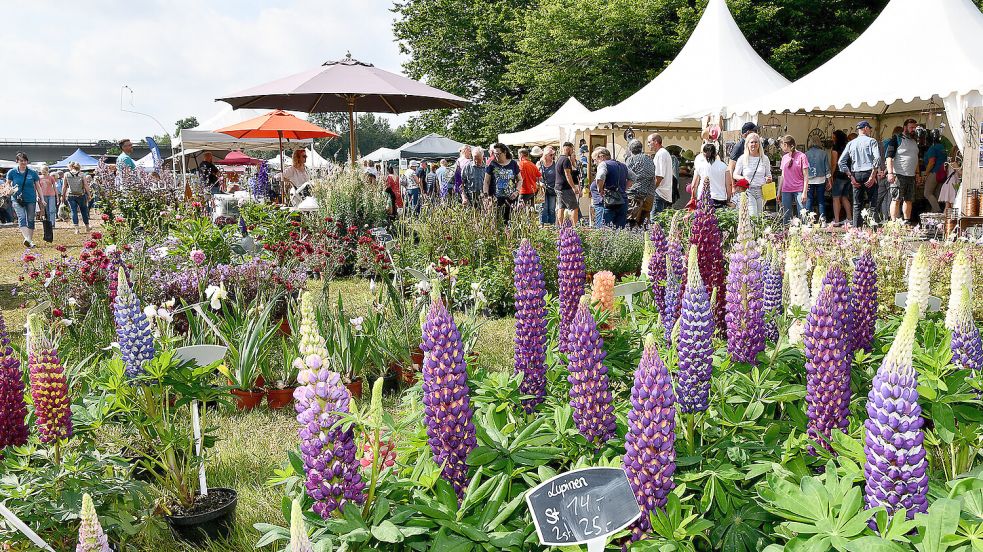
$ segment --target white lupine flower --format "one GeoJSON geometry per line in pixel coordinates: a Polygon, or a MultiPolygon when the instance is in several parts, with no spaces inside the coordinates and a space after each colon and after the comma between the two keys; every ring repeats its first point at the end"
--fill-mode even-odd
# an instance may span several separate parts
{"type": "Polygon", "coordinates": [[[913,305],[917,306],[919,314],[919,318],[923,318],[927,310],[930,287],[931,268],[923,245],[917,251],[911,263],[908,278],[908,293],[906,307],[913,305]]]}
{"type": "Polygon", "coordinates": [[[951,271],[950,288],[947,311],[945,321],[945,326],[951,330],[955,328],[957,320],[963,304],[963,289],[968,289],[970,293],[969,301],[972,301],[973,280],[972,263],[962,249],[956,256],[953,263],[951,271]]]}

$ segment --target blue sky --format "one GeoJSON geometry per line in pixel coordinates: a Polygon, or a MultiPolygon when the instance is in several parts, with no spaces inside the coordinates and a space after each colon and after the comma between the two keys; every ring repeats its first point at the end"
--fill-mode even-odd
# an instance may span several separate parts
{"type": "Polygon", "coordinates": [[[134,91],[123,95],[128,108],[151,114],[172,131],[175,120],[192,114],[205,122],[227,104],[213,102],[214,98],[316,66],[327,60],[342,58],[349,49],[354,57],[398,73],[402,60],[392,36],[392,0],[368,0],[192,1],[186,0],[122,2],[98,0],[84,2],[33,0],[22,3],[16,18],[6,22],[0,60],[4,73],[0,111],[0,139],[93,138],[141,137],[162,132],[152,119],[120,111],[121,86],[127,85],[134,91]]]}

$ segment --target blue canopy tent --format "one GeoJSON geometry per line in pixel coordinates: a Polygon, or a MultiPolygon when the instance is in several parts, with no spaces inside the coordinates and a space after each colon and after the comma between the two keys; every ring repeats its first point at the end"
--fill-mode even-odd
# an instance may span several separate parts
{"type": "Polygon", "coordinates": [[[98,160],[85,153],[79,148],[71,155],[55,164],[50,168],[67,168],[69,163],[73,161],[79,163],[82,169],[95,169],[98,165],[98,160]]]}

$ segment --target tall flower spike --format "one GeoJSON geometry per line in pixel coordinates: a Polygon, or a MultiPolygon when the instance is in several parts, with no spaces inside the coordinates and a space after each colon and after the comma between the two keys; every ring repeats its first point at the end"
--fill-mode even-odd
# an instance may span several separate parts
{"type": "Polygon", "coordinates": [[[609,271],[600,271],[594,275],[591,293],[591,303],[601,310],[605,312],[609,317],[613,315],[614,307],[614,293],[615,277],[613,273],[609,271]]]}
{"type": "Polygon", "coordinates": [[[814,306],[823,288],[823,284],[827,273],[828,268],[823,260],[817,260],[815,267],[814,266],[811,282],[811,296],[809,306],[814,306]]]}
{"type": "Polygon", "coordinates": [[[877,317],[878,297],[877,272],[875,262],[870,251],[865,251],[856,261],[853,276],[853,293],[855,301],[855,321],[853,334],[854,338],[854,350],[860,350],[871,351],[877,317]]]}
{"type": "Polygon", "coordinates": [[[768,261],[764,265],[764,295],[765,329],[766,337],[774,343],[778,342],[780,338],[777,325],[776,318],[781,315],[783,300],[783,272],[779,254],[771,248],[768,261]]]}
{"type": "Polygon", "coordinates": [[[682,293],[686,283],[687,273],[687,258],[684,251],[682,231],[679,211],[673,217],[668,238],[668,247],[666,255],[668,261],[667,272],[671,272],[675,274],[680,284],[680,288],[678,292],[678,299],[681,299],[682,293]]]}
{"type": "Polygon", "coordinates": [[[586,282],[586,269],[582,244],[579,235],[571,226],[564,226],[559,232],[558,261],[558,288],[560,319],[558,335],[560,351],[566,353],[570,351],[570,326],[577,311],[578,306],[583,295],[586,282]]]}
{"type": "Polygon", "coordinates": [[[11,346],[4,318],[0,312],[0,450],[8,446],[18,446],[26,444],[29,432],[25,421],[27,413],[24,397],[25,390],[20,365],[20,359],[11,346]]]}
{"type": "Polygon", "coordinates": [[[31,394],[34,405],[36,426],[42,443],[52,443],[72,437],[73,430],[67,382],[63,368],[40,316],[33,316],[30,321],[32,345],[29,360],[29,367],[31,394]]]}
{"type": "Polygon", "coordinates": [[[468,482],[468,467],[466,461],[469,454],[476,446],[476,435],[472,419],[473,413],[470,402],[467,374],[460,334],[452,316],[447,310],[442,301],[438,299],[431,305],[423,331],[422,349],[426,354],[423,366],[423,401],[428,440],[435,462],[442,467],[442,477],[451,483],[460,498],[464,495],[468,482]]]}
{"type": "Polygon", "coordinates": [[[305,486],[308,495],[314,500],[313,511],[325,519],[340,511],[347,502],[363,502],[364,483],[358,470],[353,429],[336,425],[342,416],[350,412],[351,397],[339,374],[329,369],[326,360],[317,355],[310,355],[305,358],[303,367],[298,376],[298,386],[294,393],[297,420],[300,426],[298,433],[306,477],[305,486]]]}
{"type": "Polygon", "coordinates": [[[76,552],[111,552],[107,537],[104,532],[101,526],[92,500],[89,494],[85,493],[82,498],[82,506],[80,514],[81,521],[76,552]]]}
{"type": "Polygon", "coordinates": [[[320,333],[316,317],[314,297],[313,293],[309,291],[305,291],[301,294],[300,313],[301,318],[299,331],[300,335],[300,341],[298,347],[302,359],[312,355],[316,355],[323,359],[328,358],[325,339],[320,333]]]}
{"type": "Polygon", "coordinates": [[[983,344],[981,340],[980,332],[974,321],[972,313],[972,302],[969,298],[970,293],[967,287],[963,287],[962,294],[963,298],[959,303],[960,310],[954,318],[954,327],[951,333],[951,341],[950,345],[953,356],[952,362],[963,369],[972,370],[977,376],[983,369],[983,344]]]}
{"type": "Polygon", "coordinates": [[[651,282],[657,308],[660,315],[664,312],[665,304],[665,290],[666,268],[664,260],[667,253],[668,247],[667,239],[660,224],[656,222],[653,222],[649,238],[652,246],[652,255],[649,261],[648,270],[648,276],[651,282]]]}
{"type": "Polygon", "coordinates": [[[950,282],[950,291],[945,322],[946,327],[952,331],[955,327],[962,306],[963,294],[962,289],[967,289],[969,293],[970,306],[972,303],[972,292],[974,283],[973,274],[973,267],[971,262],[964,249],[958,252],[954,260],[951,271],[950,282]]]}
{"type": "Polygon", "coordinates": [[[921,408],[918,403],[917,374],[912,364],[912,353],[915,331],[920,315],[914,303],[907,310],[891,348],[874,377],[867,404],[868,419],[865,423],[865,502],[868,508],[883,506],[890,517],[901,507],[906,509],[908,519],[912,519],[916,513],[927,512],[928,470],[922,425],[921,408]]]}
{"type": "MultiPolygon", "coordinates": [[[[791,233],[789,237],[785,260],[785,276],[788,280],[789,294],[788,304],[790,312],[793,306],[804,310],[808,310],[811,305],[808,271],[808,259],[803,247],[800,236],[796,233],[791,233]]],[[[796,320],[789,329],[789,343],[798,344],[802,342],[803,325],[800,320],[796,320]]]]}
{"type": "Polygon", "coordinates": [[[651,529],[650,514],[665,507],[669,495],[675,486],[673,475],[675,471],[675,403],[671,378],[650,336],[639,365],[634,374],[634,381],[631,393],[631,409],[629,413],[623,466],[643,514],[632,528],[632,540],[639,540],[651,529]]]}
{"type": "Polygon", "coordinates": [[[139,300],[133,292],[128,282],[124,270],[121,266],[118,270],[117,294],[114,303],[114,314],[117,337],[125,367],[125,374],[131,378],[144,374],[143,364],[153,359],[155,354],[151,324],[144,313],[139,300]]]}
{"type": "Polygon", "coordinates": [[[667,271],[665,293],[665,312],[660,316],[664,331],[665,339],[667,343],[672,343],[672,332],[680,316],[681,304],[681,294],[682,284],[678,275],[672,265],[673,261],[669,255],[666,259],[667,271]]]}
{"type": "Polygon", "coordinates": [[[908,281],[908,291],[906,307],[914,304],[918,309],[918,315],[920,318],[924,317],[927,311],[930,288],[931,267],[928,261],[924,246],[920,246],[912,260],[909,270],[908,281]]]}
{"type": "Polygon", "coordinates": [[[290,525],[290,545],[289,552],[313,552],[313,547],[308,535],[301,505],[299,500],[295,499],[292,501],[290,525]]]}
{"type": "Polygon", "coordinates": [[[691,244],[696,245],[698,250],[700,275],[708,289],[708,294],[715,297],[714,314],[716,331],[723,333],[726,328],[726,305],[724,260],[722,246],[722,235],[714,209],[708,198],[709,194],[705,194],[695,215],[691,231],[691,244]]]}
{"type": "Polygon", "coordinates": [[[523,401],[523,408],[529,414],[544,400],[546,384],[546,355],[547,325],[545,296],[546,290],[538,253],[530,244],[528,239],[523,239],[515,255],[514,283],[516,288],[515,299],[516,312],[514,366],[515,372],[522,375],[520,393],[533,397],[523,401]]]}
{"type": "Polygon", "coordinates": [[[833,265],[828,271],[822,284],[815,304],[810,311],[805,324],[804,339],[806,362],[808,431],[808,435],[828,449],[833,429],[845,430],[848,426],[849,405],[851,396],[850,386],[852,357],[852,345],[847,322],[852,315],[852,302],[845,274],[839,265],[833,265]]]}
{"type": "Polygon", "coordinates": [[[606,367],[603,362],[606,355],[603,349],[603,341],[599,334],[595,320],[585,300],[579,308],[570,329],[571,348],[568,365],[572,414],[579,431],[588,442],[598,447],[615,436],[615,419],[606,367]]]}
{"type": "Polygon", "coordinates": [[[643,240],[643,248],[642,263],[640,268],[642,277],[643,276],[647,279],[651,279],[650,272],[650,265],[653,254],[652,246],[650,238],[643,240]]]}
{"type": "Polygon", "coordinates": [[[739,209],[739,220],[737,241],[732,248],[726,286],[726,316],[728,351],[735,361],[756,364],[758,354],[765,349],[764,307],[764,280],[760,249],[753,235],[748,207],[747,194],[741,194],[739,209]]]}
{"type": "Polygon", "coordinates": [[[699,272],[697,246],[690,247],[687,284],[683,294],[679,324],[678,347],[678,363],[679,369],[676,386],[676,394],[681,412],[690,413],[705,411],[708,406],[712,367],[714,321],[709,297],[699,272]]]}

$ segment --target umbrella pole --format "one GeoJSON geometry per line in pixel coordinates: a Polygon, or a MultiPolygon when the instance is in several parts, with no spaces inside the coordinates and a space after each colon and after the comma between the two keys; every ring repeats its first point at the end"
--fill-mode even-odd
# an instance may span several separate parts
{"type": "Polygon", "coordinates": [[[280,161],[281,179],[281,199],[286,206],[287,204],[287,192],[286,181],[283,176],[285,167],[284,166],[283,150],[282,137],[282,132],[278,130],[279,148],[280,161]]]}
{"type": "Polygon", "coordinates": [[[355,104],[355,98],[353,95],[348,97],[349,111],[349,129],[350,155],[351,165],[356,167],[356,149],[355,126],[354,112],[355,104]]]}

